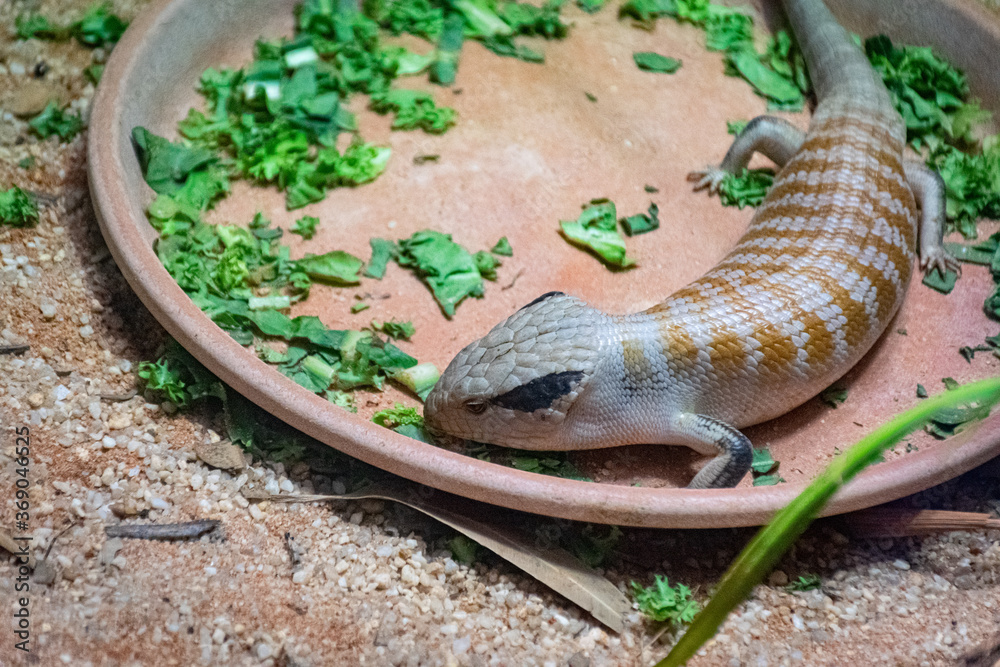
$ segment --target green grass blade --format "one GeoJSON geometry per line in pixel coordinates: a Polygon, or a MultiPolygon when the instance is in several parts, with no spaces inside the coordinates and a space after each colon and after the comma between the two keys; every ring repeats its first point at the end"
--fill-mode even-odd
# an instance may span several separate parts
{"type": "Polygon", "coordinates": [[[972,403],[990,407],[1000,401],[1000,378],[985,380],[944,392],[893,418],[840,455],[797,497],[776,515],[768,525],[761,529],[732,564],[722,579],[715,594],[670,652],[656,667],[678,667],[684,664],[713,636],[729,614],[771,570],[782,556],[807,527],[835,492],[867,466],[878,460],[883,451],[926,422],[941,409],[972,403]]]}

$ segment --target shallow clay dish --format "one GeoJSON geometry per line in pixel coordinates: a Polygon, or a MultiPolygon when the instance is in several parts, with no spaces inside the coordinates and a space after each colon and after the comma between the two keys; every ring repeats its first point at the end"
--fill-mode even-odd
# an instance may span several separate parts
{"type": "MultiPolygon", "coordinates": [[[[389,170],[372,185],[332,191],[324,202],[289,214],[279,193],[239,183],[209,219],[246,222],[259,209],[285,229],[304,213],[322,218],[319,235],[307,243],[290,234],[293,255],[342,249],[367,258],[369,237],[404,238],[424,227],[446,231],[471,250],[487,248],[506,235],[515,249],[482,299],[464,302],[451,322],[442,316],[424,285],[394,265],[382,282],[367,280],[357,289],[316,288],[294,314],[317,314],[332,328],[361,328],[371,319],[413,320],[418,331],[407,351],[442,368],[460,348],[543,291],[564,290],[613,312],[647,308],[714,265],[740,236],[752,213],[724,207],[685,183],[685,173],[721,159],[729,142],[724,121],[763,114],[765,105],[742,80],[722,76],[721,55],[705,51],[701,31],[663,19],[651,33],[618,21],[611,6],[594,16],[566,8],[575,25],[566,41],[541,44],[548,61],[542,66],[494,56],[475,43],[466,43],[455,89],[432,88],[419,76],[399,85],[431,89],[438,102],[458,109],[459,124],[442,137],[389,131],[387,119],[360,113],[361,136],[394,148],[389,170]],[[582,202],[610,196],[623,216],[645,210],[651,199],[661,207],[661,229],[628,240],[639,268],[614,274],[558,237],[558,220],[576,218],[582,202]],[[633,51],[653,50],[682,59],[684,66],[673,76],[640,72],[631,61],[633,51]],[[348,314],[356,294],[373,305],[361,315],[348,314]],[[440,161],[415,165],[414,156],[440,154],[440,161]]],[[[836,410],[814,399],[781,419],[746,430],[757,446],[769,445],[788,484],[753,488],[747,479],[735,490],[688,491],[682,488],[704,461],[683,448],[648,445],[576,454],[574,461],[595,483],[580,482],[521,472],[408,439],[368,422],[373,410],[405,397],[396,390],[359,396],[360,414],[351,415],[294,384],[242,348],[198,310],[162,268],[152,249],[155,236],[143,213],[153,194],[142,179],[128,135],[137,124],[173,138],[176,122],[201,101],[193,90],[203,69],[247,63],[255,38],[291,34],[294,0],[157,1],[134,22],[110,59],[93,108],[89,152],[90,185],[106,239],[126,278],[164,327],[214,373],[257,404],[334,448],[412,480],[476,500],[571,519],[654,527],[721,527],[759,524],[792,499],[835,453],[914,402],[917,382],[936,394],[943,376],[965,381],[997,373],[998,359],[982,353],[969,365],[956,351],[997,332],[981,311],[992,284],[985,267],[968,266],[954,293],[945,297],[914,282],[903,309],[875,350],[844,379],[849,400],[836,410]]],[[[866,36],[882,31],[906,43],[933,45],[969,73],[973,89],[989,108],[1000,109],[1000,51],[998,19],[966,4],[913,1],[885,15],[883,1],[831,2],[846,26],[866,36]]],[[[918,433],[910,440],[919,450],[893,452],[840,493],[825,511],[831,515],[884,502],[942,482],[1000,454],[1000,413],[973,430],[940,443],[918,433]]],[[[807,114],[791,114],[792,121],[805,126],[807,114]]]]}

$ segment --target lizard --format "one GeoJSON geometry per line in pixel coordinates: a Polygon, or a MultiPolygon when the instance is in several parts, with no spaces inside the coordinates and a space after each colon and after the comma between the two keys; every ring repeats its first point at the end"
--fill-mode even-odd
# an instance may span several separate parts
{"type": "Polygon", "coordinates": [[[775,181],[736,246],[712,269],[656,305],[636,314],[610,315],[558,290],[539,296],[458,353],[426,399],[425,418],[429,432],[528,450],[579,450],[635,444],[683,445],[711,458],[693,477],[687,488],[735,487],[750,469],[753,445],[739,429],[783,415],[819,393],[858,363],[885,330],[904,300],[917,251],[923,271],[958,269],[958,262],[943,250],[944,184],[936,172],[904,156],[905,126],[877,72],[821,0],[784,0],[786,13],[803,54],[818,100],[807,132],[773,115],[756,117],[737,135],[720,165],[688,174],[695,188],[715,193],[725,175],[740,172],[758,152],[778,165],[775,181]]]}

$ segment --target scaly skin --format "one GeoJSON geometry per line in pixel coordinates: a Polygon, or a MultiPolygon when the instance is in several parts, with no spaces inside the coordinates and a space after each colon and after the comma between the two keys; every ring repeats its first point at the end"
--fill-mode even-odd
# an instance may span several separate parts
{"type": "Polygon", "coordinates": [[[874,344],[901,305],[909,282],[919,233],[922,264],[942,269],[957,265],[942,250],[943,192],[936,176],[914,163],[904,163],[905,128],[876,73],[820,0],[785,0],[788,14],[804,53],[819,101],[807,135],[778,119],[763,116],[751,122],[735,141],[720,167],[691,174],[697,185],[714,192],[725,173],[739,171],[758,150],[782,166],[773,186],[735,248],[708,273],[646,311],[626,316],[607,315],[562,292],[547,294],[522,309],[457,354],[426,401],[425,415],[431,431],[496,444],[534,450],[573,450],[641,443],[682,444],[715,456],[693,479],[691,488],[734,486],[750,468],[751,444],[737,429],[779,416],[812,397],[850,369],[874,344]]]}

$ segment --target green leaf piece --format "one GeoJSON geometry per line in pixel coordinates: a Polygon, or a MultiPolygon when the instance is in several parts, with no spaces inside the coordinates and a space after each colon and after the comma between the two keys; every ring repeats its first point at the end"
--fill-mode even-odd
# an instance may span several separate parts
{"type": "Polygon", "coordinates": [[[513,256],[513,250],[506,236],[503,236],[489,251],[496,255],[504,256],[508,257],[513,256]]]}
{"type": "Polygon", "coordinates": [[[359,272],[363,266],[363,261],[343,251],[334,251],[321,255],[309,255],[293,263],[294,269],[304,273],[314,280],[318,280],[336,285],[354,285],[360,282],[359,272]]]}
{"type": "Polygon", "coordinates": [[[394,242],[379,238],[372,238],[369,242],[372,249],[372,254],[364,273],[366,277],[372,278],[380,280],[384,277],[388,262],[396,255],[397,248],[394,242]]]}
{"type": "Polygon", "coordinates": [[[309,240],[313,238],[320,222],[318,218],[311,216],[304,216],[296,220],[290,230],[290,232],[299,235],[305,240],[309,240]]]}
{"type": "Polygon", "coordinates": [[[451,239],[451,235],[429,230],[416,233],[408,239],[399,242],[397,260],[401,266],[414,269],[417,274],[430,287],[444,314],[449,318],[453,316],[457,305],[468,296],[480,298],[484,292],[482,275],[472,254],[451,239]]]}
{"type": "Polygon", "coordinates": [[[633,596],[639,606],[639,610],[649,619],[658,622],[663,622],[677,627],[691,623],[700,608],[697,602],[692,599],[691,589],[681,583],[671,587],[667,577],[660,575],[656,575],[652,586],[644,587],[633,581],[631,585],[633,596]]]}
{"type": "Polygon", "coordinates": [[[0,191],[0,225],[5,225],[13,227],[31,227],[38,223],[39,215],[37,203],[32,195],[15,186],[5,191],[0,191]]]}
{"type": "Polygon", "coordinates": [[[835,409],[846,401],[848,396],[848,390],[838,384],[834,384],[823,391],[820,395],[820,400],[835,409]]]}
{"type": "Polygon", "coordinates": [[[651,203],[646,214],[638,214],[621,219],[621,225],[627,236],[632,236],[649,232],[659,228],[658,207],[655,203],[651,203]]]}
{"type": "Polygon", "coordinates": [[[42,112],[29,121],[29,125],[33,133],[42,139],[57,135],[61,142],[71,142],[83,129],[83,122],[80,115],[70,113],[64,110],[55,101],[50,101],[42,112]]]}
{"type": "Polygon", "coordinates": [[[680,60],[652,52],[635,52],[633,55],[634,62],[640,70],[651,72],[671,74],[676,72],[680,68],[682,64],[680,60]]]}
{"type": "Polygon", "coordinates": [[[939,270],[935,269],[926,273],[922,281],[924,285],[943,294],[949,294],[954,288],[958,279],[958,274],[950,269],[943,276],[939,270]]]}
{"type": "Polygon", "coordinates": [[[627,257],[624,240],[617,230],[617,217],[615,205],[607,200],[593,200],[583,211],[576,221],[560,221],[562,235],[571,243],[589,250],[610,267],[622,269],[635,266],[635,261],[627,257]]]}
{"type": "Polygon", "coordinates": [[[755,207],[760,205],[774,181],[774,174],[773,170],[766,168],[762,169],[743,169],[737,174],[727,173],[720,184],[719,191],[720,199],[725,206],[735,206],[741,209],[747,206],[755,207]]]}

